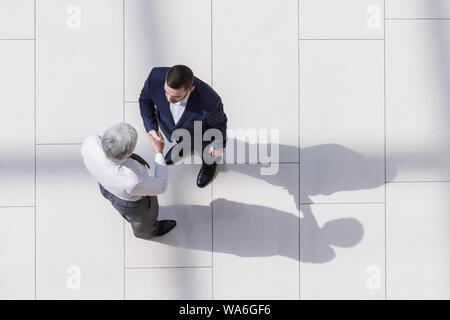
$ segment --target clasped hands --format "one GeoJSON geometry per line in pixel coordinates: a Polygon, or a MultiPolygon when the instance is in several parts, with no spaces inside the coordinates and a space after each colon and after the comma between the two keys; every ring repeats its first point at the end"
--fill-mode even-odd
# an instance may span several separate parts
{"type": "MultiPolygon", "coordinates": [[[[147,135],[152,146],[153,152],[158,153],[162,153],[165,144],[164,139],[160,131],[152,130],[147,133],[147,135]]],[[[209,150],[209,152],[213,158],[219,157],[219,156],[223,154],[223,149],[216,149],[211,146],[209,150]]]]}

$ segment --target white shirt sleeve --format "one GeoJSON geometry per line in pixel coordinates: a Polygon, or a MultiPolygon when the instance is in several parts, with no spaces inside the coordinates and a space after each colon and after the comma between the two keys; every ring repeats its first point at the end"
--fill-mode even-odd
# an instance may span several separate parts
{"type": "Polygon", "coordinates": [[[135,186],[131,192],[131,194],[136,195],[148,196],[149,195],[158,195],[164,193],[167,187],[167,183],[168,177],[166,165],[164,158],[161,152],[155,155],[155,172],[153,178],[149,173],[147,169],[145,173],[139,183],[135,186]]]}

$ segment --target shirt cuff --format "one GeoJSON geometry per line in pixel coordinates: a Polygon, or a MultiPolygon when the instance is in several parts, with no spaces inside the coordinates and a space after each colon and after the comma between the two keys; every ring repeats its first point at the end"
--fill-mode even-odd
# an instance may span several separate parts
{"type": "Polygon", "coordinates": [[[159,164],[160,165],[166,165],[165,159],[164,158],[162,154],[163,153],[156,153],[155,156],[155,163],[159,164]]]}
{"type": "Polygon", "coordinates": [[[212,143],[213,148],[217,150],[218,149],[223,149],[223,142],[221,141],[214,140],[212,143]]]}

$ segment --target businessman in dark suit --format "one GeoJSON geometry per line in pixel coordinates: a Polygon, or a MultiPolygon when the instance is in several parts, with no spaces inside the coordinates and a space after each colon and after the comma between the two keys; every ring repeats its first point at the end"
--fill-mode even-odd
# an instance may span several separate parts
{"type": "MultiPolygon", "coordinates": [[[[194,146],[194,122],[200,121],[202,134],[210,128],[218,129],[222,135],[222,140],[202,141],[202,166],[197,178],[198,187],[204,187],[213,179],[216,169],[216,161],[205,161],[204,152],[208,151],[212,159],[216,159],[223,154],[226,143],[227,118],[223,109],[223,104],[219,95],[207,84],[194,76],[191,69],[183,65],[176,65],[172,67],[156,67],[152,69],[141,92],[139,100],[140,112],[148,135],[155,139],[162,139],[158,133],[160,128],[168,140],[172,142],[172,133],[177,129],[182,128],[188,130],[191,136],[191,146],[194,146]]],[[[171,166],[182,154],[175,144],[165,155],[166,164],[171,166]]],[[[175,142],[180,143],[182,138],[175,142]]]]}

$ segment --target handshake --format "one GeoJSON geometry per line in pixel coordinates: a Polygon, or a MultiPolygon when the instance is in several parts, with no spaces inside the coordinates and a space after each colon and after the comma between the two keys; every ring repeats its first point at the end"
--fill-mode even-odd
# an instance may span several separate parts
{"type": "MultiPolygon", "coordinates": [[[[152,130],[146,133],[152,146],[153,152],[156,153],[162,153],[165,144],[164,139],[160,131],[152,130]]],[[[209,152],[213,158],[218,157],[223,154],[223,149],[215,149],[215,148],[211,146],[209,150],[209,152]]]]}
{"type": "Polygon", "coordinates": [[[152,145],[152,149],[155,154],[158,153],[162,153],[165,144],[164,139],[160,131],[158,131],[152,130],[147,133],[147,137],[148,137],[151,144],[152,145]]]}

